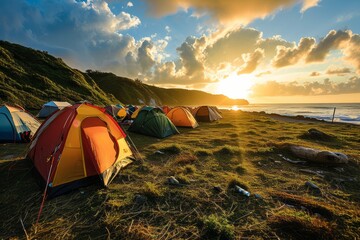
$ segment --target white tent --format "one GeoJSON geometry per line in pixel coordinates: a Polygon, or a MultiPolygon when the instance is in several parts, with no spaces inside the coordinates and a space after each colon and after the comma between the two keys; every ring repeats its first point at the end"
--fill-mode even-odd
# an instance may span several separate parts
{"type": "Polygon", "coordinates": [[[52,101],[45,103],[42,107],[42,108],[38,114],[37,117],[41,118],[45,118],[52,114],[54,112],[58,110],[60,110],[68,106],[71,106],[71,104],[67,102],[53,101],[52,101]]]}

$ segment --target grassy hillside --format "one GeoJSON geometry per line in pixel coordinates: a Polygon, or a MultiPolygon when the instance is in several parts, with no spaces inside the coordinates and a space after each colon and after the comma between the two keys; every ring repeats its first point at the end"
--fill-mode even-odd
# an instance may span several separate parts
{"type": "Polygon", "coordinates": [[[56,58],[44,52],[35,50],[18,45],[3,41],[0,41],[0,102],[16,103],[24,106],[28,108],[40,108],[43,103],[50,100],[58,100],[74,102],[86,99],[98,104],[106,104],[116,100],[111,96],[102,91],[91,78],[81,72],[66,65],[60,58],[56,58]]]}
{"type": "Polygon", "coordinates": [[[222,95],[213,95],[205,92],[179,89],[167,89],[150,86],[127,78],[119,77],[111,73],[104,73],[89,70],[85,73],[70,67],[63,62],[61,58],[56,58],[43,51],[39,51],[4,41],[0,41],[0,103],[5,102],[19,104],[31,109],[40,108],[43,103],[52,100],[57,100],[73,102],[83,100],[87,100],[96,104],[124,103],[133,104],[149,104],[190,105],[209,104],[213,105],[226,104],[247,104],[247,100],[232,100],[222,95]]]}
{"type": "Polygon", "coordinates": [[[104,91],[112,94],[123,103],[141,104],[143,102],[148,104],[154,101],[158,104],[175,105],[223,105],[248,104],[247,100],[240,99],[234,100],[222,95],[216,95],[207,93],[202,91],[181,89],[169,89],[152,86],[145,84],[138,80],[134,81],[130,79],[122,77],[119,77],[111,73],[104,73],[91,70],[87,72],[90,77],[94,79],[99,86],[104,91]]]}
{"type": "Polygon", "coordinates": [[[158,96],[150,89],[148,85],[143,84],[139,81],[135,81],[128,78],[120,77],[112,73],[106,73],[95,71],[88,70],[87,75],[93,79],[103,91],[110,93],[116,97],[120,102],[127,104],[139,104],[144,103],[149,104],[152,98],[156,103],[161,103],[162,101],[159,96],[158,96]]]}
{"type": "Polygon", "coordinates": [[[244,105],[248,104],[248,101],[243,99],[231,99],[223,95],[217,95],[211,94],[201,91],[194,90],[178,89],[166,89],[153,86],[148,87],[161,98],[164,102],[164,104],[173,105],[244,105]]]}

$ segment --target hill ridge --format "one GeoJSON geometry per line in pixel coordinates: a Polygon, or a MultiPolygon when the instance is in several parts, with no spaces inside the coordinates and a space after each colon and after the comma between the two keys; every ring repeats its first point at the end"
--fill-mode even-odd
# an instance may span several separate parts
{"type": "Polygon", "coordinates": [[[72,68],[65,63],[61,58],[57,58],[44,51],[37,50],[20,45],[0,40],[0,103],[8,102],[21,105],[27,108],[32,109],[40,108],[45,102],[52,100],[75,102],[83,100],[87,100],[95,104],[104,105],[115,103],[163,105],[161,104],[174,105],[200,105],[202,104],[219,105],[249,104],[246,100],[242,99],[235,100],[222,95],[216,95],[197,90],[177,89],[169,89],[148,85],[140,81],[118,76],[112,73],[89,70],[85,72],[72,68]]]}

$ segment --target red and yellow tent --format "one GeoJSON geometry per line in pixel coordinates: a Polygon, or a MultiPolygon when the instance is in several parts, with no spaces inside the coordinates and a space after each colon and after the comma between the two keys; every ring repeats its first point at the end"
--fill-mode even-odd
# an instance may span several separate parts
{"type": "Polygon", "coordinates": [[[27,157],[32,160],[38,173],[41,177],[43,183],[46,183],[48,195],[55,196],[95,181],[101,182],[104,186],[108,185],[118,173],[120,169],[132,162],[132,152],[125,139],[126,135],[112,117],[105,113],[105,109],[94,106],[89,104],[83,103],[64,108],[53,115],[44,122],[36,133],[28,151],[27,157]]]}

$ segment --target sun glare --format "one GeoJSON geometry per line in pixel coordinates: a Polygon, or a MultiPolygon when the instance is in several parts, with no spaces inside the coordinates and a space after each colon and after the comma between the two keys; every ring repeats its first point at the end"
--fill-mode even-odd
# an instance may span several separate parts
{"type": "Polygon", "coordinates": [[[240,110],[241,109],[237,106],[235,105],[231,107],[231,110],[236,111],[240,110]]]}
{"type": "Polygon", "coordinates": [[[235,99],[246,98],[250,95],[250,90],[253,84],[252,80],[252,76],[251,74],[237,75],[235,72],[231,74],[226,78],[222,80],[218,83],[217,90],[218,93],[223,94],[229,97],[235,99]]]}

